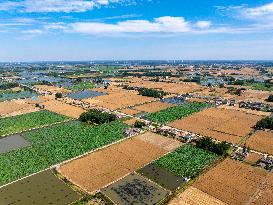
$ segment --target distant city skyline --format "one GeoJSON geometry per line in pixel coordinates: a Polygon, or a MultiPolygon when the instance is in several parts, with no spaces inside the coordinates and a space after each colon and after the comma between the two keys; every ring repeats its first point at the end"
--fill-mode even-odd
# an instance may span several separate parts
{"type": "Polygon", "coordinates": [[[263,0],[252,1],[248,0],[227,1],[223,0],[214,1],[204,0],[119,0],[19,0],[15,1],[7,0],[0,0],[0,62],[19,61],[81,61],[104,60],[239,60],[273,60],[273,0],[263,0]]]}

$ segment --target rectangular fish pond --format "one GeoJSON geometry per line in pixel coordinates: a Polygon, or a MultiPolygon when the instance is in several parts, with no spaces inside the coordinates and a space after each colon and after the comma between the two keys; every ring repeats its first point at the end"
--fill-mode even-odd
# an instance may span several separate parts
{"type": "Polygon", "coordinates": [[[76,100],[80,100],[84,99],[97,97],[100,96],[106,95],[105,93],[94,91],[87,90],[85,91],[73,92],[68,94],[68,98],[69,97],[76,100]]]}

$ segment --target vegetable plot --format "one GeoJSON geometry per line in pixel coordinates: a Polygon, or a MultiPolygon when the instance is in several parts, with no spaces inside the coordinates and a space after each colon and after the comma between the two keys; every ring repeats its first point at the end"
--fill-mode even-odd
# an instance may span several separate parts
{"type": "Polygon", "coordinates": [[[180,106],[168,108],[164,110],[154,113],[148,114],[146,117],[147,119],[158,123],[165,124],[172,121],[188,116],[205,108],[208,107],[208,104],[204,103],[193,102],[191,103],[186,103],[180,106]]]}
{"type": "Polygon", "coordinates": [[[156,165],[165,169],[173,173],[178,176],[183,177],[192,177],[197,175],[201,170],[214,161],[217,157],[217,155],[213,153],[200,149],[191,145],[186,145],[182,147],[160,159],[155,162],[156,165]]]}
{"type": "Polygon", "coordinates": [[[123,132],[128,126],[118,121],[116,122],[93,127],[87,124],[78,122],[71,122],[64,124],[58,124],[29,133],[24,134],[25,138],[32,142],[32,146],[25,148],[0,155],[0,185],[4,184],[44,169],[61,162],[80,155],[84,153],[106,145],[123,138],[123,132]]]}
{"type": "Polygon", "coordinates": [[[12,117],[0,119],[0,136],[12,134],[24,131],[33,128],[37,128],[41,126],[49,125],[57,122],[61,122],[69,119],[70,118],[60,115],[47,111],[38,111],[40,112],[35,112],[27,114],[15,116],[16,117],[12,117]]]}

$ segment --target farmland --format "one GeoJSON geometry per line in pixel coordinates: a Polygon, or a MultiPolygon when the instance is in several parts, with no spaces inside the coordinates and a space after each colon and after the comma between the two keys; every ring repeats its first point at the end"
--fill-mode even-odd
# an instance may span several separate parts
{"type": "Polygon", "coordinates": [[[256,122],[263,118],[262,116],[250,114],[237,110],[231,110],[214,108],[210,108],[194,114],[186,118],[172,122],[169,125],[176,128],[184,130],[211,137],[221,141],[225,141],[233,143],[239,143],[241,139],[247,135],[252,131],[254,126],[255,126],[256,122]]]}
{"type": "Polygon", "coordinates": [[[243,163],[229,159],[226,159],[225,161],[210,170],[204,175],[199,178],[193,185],[196,188],[228,204],[239,204],[237,205],[245,204],[250,201],[252,197],[260,187],[261,185],[267,178],[268,173],[264,170],[259,169],[243,163]]]}
{"type": "Polygon", "coordinates": [[[26,133],[23,136],[33,144],[29,147],[24,148],[0,155],[0,185],[1,185],[44,169],[50,166],[66,160],[111,143],[123,138],[123,133],[127,126],[118,121],[113,123],[92,127],[86,124],[78,122],[71,122],[64,124],[60,124],[38,130],[34,132],[26,133]]]}
{"type": "Polygon", "coordinates": [[[15,99],[30,98],[36,96],[36,95],[37,94],[30,91],[25,90],[27,91],[22,90],[24,91],[12,92],[0,93],[0,102],[3,101],[5,101],[15,99]]]}
{"type": "Polygon", "coordinates": [[[0,136],[7,135],[20,132],[23,131],[33,128],[37,128],[41,126],[48,125],[58,122],[61,122],[69,119],[70,118],[47,111],[41,111],[39,112],[35,112],[17,116],[1,119],[0,120],[0,136]]]}
{"type": "Polygon", "coordinates": [[[264,153],[273,154],[273,132],[271,131],[258,131],[255,133],[247,140],[246,145],[251,148],[255,150],[260,151],[264,153]]]}
{"type": "Polygon", "coordinates": [[[69,90],[76,91],[81,91],[89,89],[95,88],[95,84],[91,82],[81,82],[79,83],[78,83],[74,85],[67,87],[69,90]]]}
{"type": "Polygon", "coordinates": [[[175,120],[180,119],[184,117],[186,117],[207,107],[208,105],[204,103],[186,103],[180,106],[168,108],[164,110],[154,113],[149,114],[146,116],[144,117],[147,118],[149,120],[160,123],[165,124],[175,120]]]}
{"type": "Polygon", "coordinates": [[[74,118],[78,119],[81,114],[85,112],[85,110],[79,107],[74,106],[72,105],[66,104],[62,102],[55,100],[51,100],[43,103],[40,103],[45,106],[45,109],[51,112],[53,112],[66,116],[73,118],[74,118]]]}
{"type": "Polygon", "coordinates": [[[113,91],[109,90],[112,88],[108,88],[106,91],[110,92],[108,95],[100,96],[83,100],[85,102],[102,107],[109,108],[107,109],[113,110],[125,108],[139,104],[150,102],[155,100],[155,98],[138,95],[138,92],[134,91],[129,91],[121,89],[113,89],[113,91]]]}
{"type": "Polygon", "coordinates": [[[26,100],[14,100],[12,101],[0,102],[0,116],[2,117],[17,116],[15,115],[26,114],[32,112],[38,111],[38,108],[35,108],[35,106],[27,103],[26,100]]]}
{"type": "Polygon", "coordinates": [[[157,183],[163,187],[169,190],[173,191],[175,190],[183,184],[187,182],[185,180],[183,177],[179,177],[168,171],[160,167],[159,167],[152,163],[137,171],[139,173],[153,181],[157,183]]]}
{"type": "Polygon", "coordinates": [[[28,205],[32,204],[47,205],[49,204],[54,205],[66,205],[76,201],[82,196],[77,193],[56,177],[50,170],[47,170],[32,176],[24,179],[7,186],[0,189],[0,204],[6,205],[9,204],[17,204],[28,205]]]}
{"type": "Polygon", "coordinates": [[[174,107],[174,105],[172,104],[161,102],[151,102],[153,103],[149,103],[142,105],[134,107],[133,109],[137,110],[141,112],[145,112],[150,113],[158,112],[164,109],[171,108],[169,107],[174,107]]]}
{"type": "Polygon", "coordinates": [[[179,148],[175,151],[161,158],[155,162],[156,165],[165,169],[173,173],[178,176],[185,177],[191,177],[195,176],[204,168],[208,165],[212,163],[217,157],[217,155],[212,153],[195,147],[191,145],[184,145],[183,147],[179,148]]]}
{"type": "Polygon", "coordinates": [[[169,204],[170,205],[176,205],[180,204],[187,205],[227,205],[227,204],[207,194],[196,188],[192,187],[191,187],[186,190],[173,199],[169,204]]]}
{"type": "MultiPolygon", "coordinates": [[[[156,142],[160,140],[162,143],[165,138],[156,134],[155,136],[158,140],[155,142],[149,142],[145,140],[145,136],[149,136],[151,134],[149,132],[124,141],[106,148],[90,154],[84,157],[70,162],[60,167],[58,171],[64,176],[72,182],[76,184],[85,190],[89,192],[93,192],[122,177],[129,173],[138,169],[161,156],[165,154],[169,151],[170,147],[163,144],[156,142]]],[[[175,141],[171,139],[166,139],[169,141],[165,141],[165,144],[174,144],[173,149],[181,145],[175,141]]]]}
{"type": "Polygon", "coordinates": [[[116,204],[123,205],[134,204],[138,204],[153,205],[159,203],[163,199],[169,194],[168,192],[157,185],[140,176],[136,174],[131,174],[113,184],[103,189],[102,188],[102,193],[106,195],[108,197],[116,204]]]}

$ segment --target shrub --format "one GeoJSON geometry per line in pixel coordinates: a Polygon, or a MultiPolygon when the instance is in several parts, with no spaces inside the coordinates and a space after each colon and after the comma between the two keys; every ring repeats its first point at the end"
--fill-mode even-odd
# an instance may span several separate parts
{"type": "Polygon", "coordinates": [[[55,98],[62,98],[62,93],[56,93],[55,96],[55,98]]]}
{"type": "Polygon", "coordinates": [[[268,129],[273,130],[273,117],[267,117],[263,119],[259,121],[258,121],[255,127],[257,129],[268,129]]]}
{"type": "Polygon", "coordinates": [[[93,109],[95,110],[90,110],[87,112],[81,114],[79,120],[83,122],[85,122],[97,124],[102,124],[111,122],[116,120],[116,116],[113,114],[111,114],[97,110],[93,109]]]}
{"type": "Polygon", "coordinates": [[[134,124],[134,127],[137,128],[141,128],[145,126],[146,125],[145,122],[140,121],[136,121],[134,124]]]}
{"type": "Polygon", "coordinates": [[[269,102],[273,102],[273,95],[270,95],[267,100],[269,102]]]}

